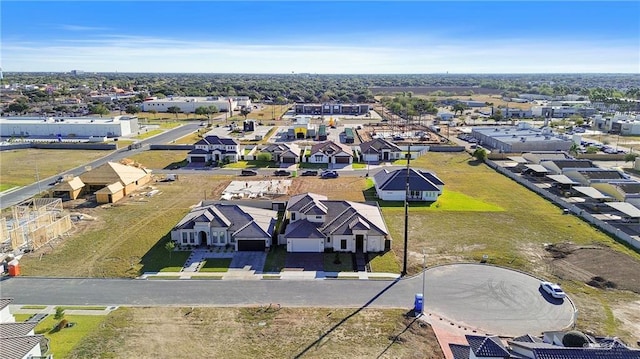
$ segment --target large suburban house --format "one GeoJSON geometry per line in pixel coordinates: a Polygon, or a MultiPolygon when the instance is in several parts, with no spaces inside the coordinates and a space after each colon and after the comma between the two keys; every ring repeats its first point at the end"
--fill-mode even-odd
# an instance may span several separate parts
{"type": "Polygon", "coordinates": [[[444,184],[437,176],[430,172],[418,170],[411,168],[409,170],[409,192],[408,197],[406,188],[407,176],[407,169],[401,169],[390,171],[385,169],[377,173],[373,176],[373,180],[378,198],[390,201],[404,201],[405,197],[410,201],[436,201],[438,197],[443,191],[444,184]]]}
{"type": "Polygon", "coordinates": [[[331,141],[326,141],[312,146],[309,154],[306,160],[310,163],[343,164],[351,164],[353,161],[352,151],[350,147],[342,144],[331,141]]]}
{"type": "Polygon", "coordinates": [[[382,138],[377,138],[370,141],[366,142],[360,144],[360,151],[365,162],[393,161],[399,159],[404,158],[403,151],[399,146],[382,138]]]}
{"type": "Polygon", "coordinates": [[[205,203],[201,202],[186,215],[171,231],[171,238],[178,246],[213,246],[217,247],[228,246],[233,246],[236,251],[263,251],[271,247],[271,240],[274,234],[277,218],[277,212],[272,210],[231,203],[205,203]]]}
{"type": "Polygon", "coordinates": [[[237,162],[240,154],[240,147],[238,142],[231,138],[223,138],[213,135],[205,137],[194,144],[195,148],[188,153],[187,157],[188,163],[205,163],[211,161],[217,163],[218,161],[222,161],[237,162]]]}
{"type": "Polygon", "coordinates": [[[288,201],[285,216],[289,221],[284,234],[279,237],[279,244],[286,244],[288,252],[322,252],[329,250],[344,252],[381,252],[390,247],[389,233],[377,203],[364,203],[340,200],[328,200],[326,196],[310,193],[295,195],[288,201]]]}
{"type": "Polygon", "coordinates": [[[640,359],[640,351],[628,347],[617,338],[599,338],[585,335],[578,332],[546,332],[542,338],[529,335],[525,335],[503,342],[498,336],[464,335],[469,345],[450,343],[449,348],[454,359],[494,359],[499,358],[544,359],[640,359]],[[565,340],[565,335],[571,335],[571,340],[565,340]]]}
{"type": "Polygon", "coordinates": [[[261,149],[261,152],[265,153],[270,153],[273,161],[281,163],[298,163],[300,160],[300,149],[297,144],[293,143],[288,144],[282,143],[276,144],[271,144],[261,149]]]}
{"type": "Polygon", "coordinates": [[[48,341],[44,335],[35,335],[35,326],[39,323],[35,322],[16,322],[15,317],[9,312],[9,306],[13,300],[12,298],[0,298],[0,358],[15,359],[29,359],[33,358],[52,359],[53,355],[45,355],[48,341]]]}

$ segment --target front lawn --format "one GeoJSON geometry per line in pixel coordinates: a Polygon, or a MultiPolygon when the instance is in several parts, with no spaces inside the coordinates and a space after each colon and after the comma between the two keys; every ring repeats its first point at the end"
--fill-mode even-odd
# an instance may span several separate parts
{"type": "Polygon", "coordinates": [[[227,272],[230,264],[232,260],[231,258],[208,258],[201,267],[199,271],[202,272],[227,272]]]}
{"type": "Polygon", "coordinates": [[[154,246],[143,259],[144,265],[142,269],[143,272],[179,272],[192,252],[188,251],[173,251],[170,257],[164,246],[165,241],[158,241],[162,244],[162,248],[155,248],[158,246],[154,246]]]}
{"type": "Polygon", "coordinates": [[[287,253],[286,250],[286,246],[275,246],[268,252],[265,263],[263,271],[266,272],[280,272],[285,266],[285,262],[287,253]]]}
{"type": "Polygon", "coordinates": [[[88,334],[92,333],[99,328],[100,324],[105,320],[106,316],[98,315],[83,316],[81,315],[65,315],[64,317],[69,323],[73,323],[73,326],[63,328],[58,331],[54,330],[56,326],[61,320],[54,319],[54,315],[49,315],[35,327],[35,334],[43,334],[50,340],[49,347],[49,354],[53,354],[53,358],[63,358],[67,357],[74,347],[80,343],[88,334]]]}
{"type": "Polygon", "coordinates": [[[227,164],[222,167],[227,168],[235,168],[239,169],[250,168],[269,168],[269,167],[273,168],[277,167],[274,161],[266,161],[254,160],[248,161],[239,161],[232,163],[227,164]]]}
{"type": "Polygon", "coordinates": [[[400,266],[393,251],[389,250],[389,251],[382,253],[369,253],[369,264],[372,272],[387,273],[400,273],[400,266]]]}
{"type": "Polygon", "coordinates": [[[320,163],[314,163],[302,162],[300,163],[299,164],[299,168],[306,169],[326,169],[328,168],[328,164],[320,163]]]}
{"type": "Polygon", "coordinates": [[[368,166],[366,164],[360,163],[352,163],[352,168],[355,169],[364,169],[368,166]]]}
{"type": "Polygon", "coordinates": [[[325,272],[353,272],[353,268],[352,253],[347,253],[336,252],[334,253],[323,253],[323,264],[325,272]]]}

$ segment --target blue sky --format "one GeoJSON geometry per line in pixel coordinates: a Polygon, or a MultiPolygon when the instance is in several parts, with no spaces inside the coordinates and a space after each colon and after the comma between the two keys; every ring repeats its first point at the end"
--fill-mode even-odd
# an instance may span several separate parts
{"type": "Polygon", "coordinates": [[[552,1],[445,2],[425,1],[394,2],[390,1],[328,1],[324,2],[296,1],[273,2],[173,1],[69,1],[3,1],[1,7],[1,65],[4,71],[69,71],[73,69],[96,72],[315,73],[544,73],[581,72],[640,73],[640,2],[552,1]]]}

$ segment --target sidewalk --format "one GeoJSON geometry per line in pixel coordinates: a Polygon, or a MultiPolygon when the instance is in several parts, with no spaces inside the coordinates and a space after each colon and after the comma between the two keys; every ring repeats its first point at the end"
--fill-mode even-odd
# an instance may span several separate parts
{"type": "Polygon", "coordinates": [[[233,268],[225,272],[199,272],[193,271],[173,272],[148,272],[137,278],[140,279],[202,279],[225,280],[311,280],[338,279],[363,280],[393,280],[399,278],[400,274],[388,273],[354,272],[335,272],[313,271],[286,271],[278,272],[258,273],[254,270],[248,269],[237,269],[233,268]]]}
{"type": "MultiPolygon", "coordinates": [[[[105,309],[99,310],[80,309],[80,308],[87,307],[103,307],[101,306],[77,306],[79,309],[70,309],[75,306],[62,306],[65,307],[65,311],[64,311],[66,315],[90,315],[103,316],[107,315],[118,308],[117,306],[104,306],[105,309]]],[[[22,309],[23,305],[11,305],[11,314],[38,314],[55,315],[57,306],[54,305],[46,306],[46,308],[40,309],[22,309]]]]}

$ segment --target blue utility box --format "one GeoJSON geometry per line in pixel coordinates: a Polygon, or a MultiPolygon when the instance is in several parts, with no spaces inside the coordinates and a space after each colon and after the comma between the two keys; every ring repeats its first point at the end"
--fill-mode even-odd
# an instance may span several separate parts
{"type": "Polygon", "coordinates": [[[419,293],[415,295],[414,307],[414,311],[417,313],[422,313],[423,311],[423,294],[419,293]]]}

